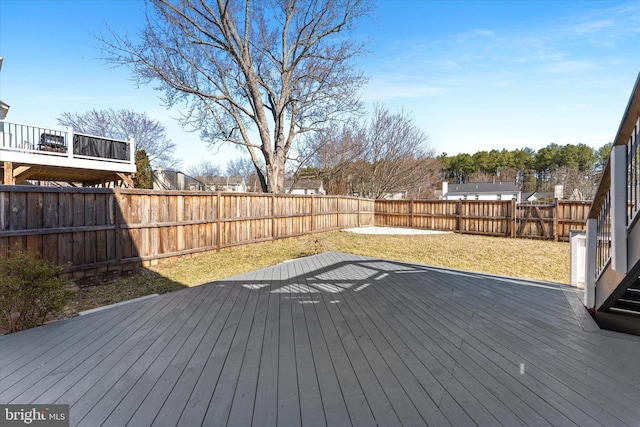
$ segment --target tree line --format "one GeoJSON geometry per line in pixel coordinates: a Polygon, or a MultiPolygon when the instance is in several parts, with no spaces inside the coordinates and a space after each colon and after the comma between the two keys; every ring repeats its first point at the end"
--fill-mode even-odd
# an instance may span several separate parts
{"type": "Polygon", "coordinates": [[[516,183],[524,192],[553,192],[556,185],[564,185],[565,197],[584,200],[592,199],[611,150],[611,142],[595,149],[583,144],[571,144],[561,145],[552,143],[536,151],[529,148],[510,150],[502,150],[480,151],[473,154],[462,153],[450,156],[444,153],[438,157],[441,167],[441,178],[453,183],[502,181],[516,183]]]}

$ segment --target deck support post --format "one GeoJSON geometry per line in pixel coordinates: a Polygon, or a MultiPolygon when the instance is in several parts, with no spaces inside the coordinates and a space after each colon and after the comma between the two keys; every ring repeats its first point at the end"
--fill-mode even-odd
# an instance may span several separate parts
{"type": "Polygon", "coordinates": [[[14,175],[13,170],[13,163],[11,162],[5,162],[7,161],[3,162],[3,178],[2,183],[5,185],[15,185],[14,175]]]}
{"type": "Polygon", "coordinates": [[[614,146],[611,151],[610,163],[611,167],[611,239],[611,248],[612,266],[613,270],[620,274],[627,274],[627,195],[626,182],[627,166],[626,155],[627,147],[623,145],[619,146],[614,146]]]}

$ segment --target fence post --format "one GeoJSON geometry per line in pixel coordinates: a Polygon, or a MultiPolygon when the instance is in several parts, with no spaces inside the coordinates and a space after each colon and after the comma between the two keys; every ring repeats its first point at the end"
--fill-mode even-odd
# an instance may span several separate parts
{"type": "Polygon", "coordinates": [[[121,225],[123,221],[123,215],[121,203],[121,195],[120,191],[118,187],[114,187],[114,196],[111,203],[114,203],[113,210],[115,213],[114,217],[115,233],[115,237],[114,241],[115,247],[115,254],[116,264],[121,271],[123,267],[122,262],[123,244],[122,231],[121,225]]]}
{"type": "Polygon", "coordinates": [[[559,234],[558,230],[559,226],[559,199],[555,199],[553,210],[553,231],[552,229],[553,236],[553,240],[556,242],[560,241],[559,240],[559,234]]]}
{"type": "Polygon", "coordinates": [[[336,228],[339,229],[340,229],[340,199],[337,195],[335,199],[336,201],[336,228]]]}
{"type": "Polygon", "coordinates": [[[517,206],[516,199],[512,197],[511,202],[511,238],[516,238],[517,236],[516,232],[517,222],[517,206]]]}
{"type": "Polygon", "coordinates": [[[314,209],[315,203],[315,197],[312,193],[311,198],[311,226],[310,228],[312,233],[314,232],[315,228],[315,207],[314,209]]]}
{"type": "Polygon", "coordinates": [[[457,207],[457,228],[460,234],[463,234],[462,225],[462,200],[458,198],[457,207]]]}
{"type": "Polygon", "coordinates": [[[361,213],[361,207],[360,200],[358,197],[357,202],[357,227],[360,227],[361,225],[361,221],[360,217],[361,213]]]}
{"type": "Polygon", "coordinates": [[[275,241],[276,239],[275,227],[276,223],[275,213],[276,211],[275,205],[276,201],[275,193],[272,193],[271,198],[271,225],[272,237],[272,241],[275,241]]]}
{"type": "Polygon", "coordinates": [[[414,200],[412,199],[410,200],[409,209],[409,215],[410,213],[409,222],[409,227],[412,228],[413,226],[414,219],[413,215],[414,205],[414,200]]]}
{"type": "Polygon", "coordinates": [[[222,211],[221,192],[217,190],[217,222],[216,241],[217,251],[220,251],[221,249],[222,236],[221,235],[222,231],[221,222],[222,211]]]}

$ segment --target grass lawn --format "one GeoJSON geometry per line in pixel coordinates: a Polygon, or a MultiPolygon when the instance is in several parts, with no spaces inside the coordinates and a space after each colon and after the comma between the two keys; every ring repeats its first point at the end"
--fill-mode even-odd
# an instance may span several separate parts
{"type": "Polygon", "coordinates": [[[165,263],[125,276],[90,279],[79,282],[79,289],[74,300],[65,311],[66,315],[96,307],[155,293],[164,293],[190,286],[194,286],[276,264],[286,260],[327,251],[341,252],[428,265],[562,283],[569,283],[569,244],[545,241],[501,238],[454,234],[418,235],[377,235],[357,234],[335,231],[300,238],[264,243],[201,254],[177,262],[165,263]]]}

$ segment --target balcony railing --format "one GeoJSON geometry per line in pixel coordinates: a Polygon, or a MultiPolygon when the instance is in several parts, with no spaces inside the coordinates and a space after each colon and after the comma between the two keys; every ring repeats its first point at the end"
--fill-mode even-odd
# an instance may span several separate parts
{"type": "Polygon", "coordinates": [[[597,235],[596,270],[597,275],[601,274],[611,259],[611,205],[610,192],[607,192],[600,208],[597,219],[597,235]]]}
{"type": "Polygon", "coordinates": [[[587,221],[587,268],[591,265],[591,270],[587,272],[587,289],[594,291],[595,301],[595,309],[607,309],[620,292],[620,288],[626,285],[625,278],[629,271],[640,259],[638,244],[631,241],[640,239],[636,225],[640,217],[640,77],[639,75],[614,141],[609,159],[606,166],[587,221]]]}
{"type": "Polygon", "coordinates": [[[70,167],[106,169],[124,172],[135,172],[135,164],[134,145],[133,141],[125,141],[73,132],[71,128],[63,130],[10,122],[0,119],[0,161],[6,161],[70,167]],[[102,162],[103,167],[97,166],[96,161],[102,162]]]}

